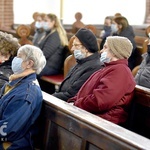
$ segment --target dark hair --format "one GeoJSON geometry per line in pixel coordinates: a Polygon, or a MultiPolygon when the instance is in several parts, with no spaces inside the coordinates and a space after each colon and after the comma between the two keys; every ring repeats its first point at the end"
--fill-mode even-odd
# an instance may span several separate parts
{"type": "Polygon", "coordinates": [[[113,20],[119,25],[122,25],[122,27],[121,31],[128,27],[129,25],[128,21],[125,17],[121,16],[117,17],[116,16],[113,20]]]}

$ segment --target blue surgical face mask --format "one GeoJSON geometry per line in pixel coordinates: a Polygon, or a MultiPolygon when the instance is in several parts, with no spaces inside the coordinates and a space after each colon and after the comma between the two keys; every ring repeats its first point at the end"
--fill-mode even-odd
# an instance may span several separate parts
{"type": "Polygon", "coordinates": [[[75,59],[80,60],[86,57],[84,53],[83,53],[79,50],[74,50],[74,53],[73,51],[75,59]]]}
{"type": "Polygon", "coordinates": [[[46,31],[50,31],[50,27],[48,23],[49,22],[44,22],[43,25],[43,29],[46,31]]]}
{"type": "Polygon", "coordinates": [[[42,22],[36,21],[35,26],[37,29],[43,28],[42,27],[42,22]]]}
{"type": "Polygon", "coordinates": [[[14,57],[14,59],[13,59],[11,67],[13,72],[15,73],[13,74],[18,74],[23,72],[23,69],[21,65],[22,65],[23,59],[18,57],[14,57]]]}
{"type": "Polygon", "coordinates": [[[102,52],[104,53],[101,53],[100,61],[104,63],[109,63],[110,62],[110,58],[107,57],[107,52],[102,52]]]}

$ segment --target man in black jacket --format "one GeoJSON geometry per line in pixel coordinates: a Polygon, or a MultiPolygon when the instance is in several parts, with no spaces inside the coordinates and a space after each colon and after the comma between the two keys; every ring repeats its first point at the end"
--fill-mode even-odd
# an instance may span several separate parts
{"type": "Polygon", "coordinates": [[[59,91],[54,93],[53,96],[54,96],[63,100],[66,101],[70,98],[76,95],[76,94],[80,88],[84,83],[90,76],[92,74],[96,71],[103,67],[103,65],[100,61],[100,56],[98,52],[98,47],[97,40],[95,36],[89,29],[81,28],[75,35],[75,37],[73,41],[72,47],[71,49],[76,59],[77,63],[70,71],[60,86],[59,91]]]}

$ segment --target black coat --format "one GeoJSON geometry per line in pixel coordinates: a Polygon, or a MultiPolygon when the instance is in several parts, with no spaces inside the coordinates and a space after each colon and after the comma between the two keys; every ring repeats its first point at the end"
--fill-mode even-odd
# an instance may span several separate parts
{"type": "Polygon", "coordinates": [[[46,66],[50,68],[52,68],[56,70],[61,71],[63,66],[64,60],[64,46],[62,46],[59,35],[57,31],[56,31],[52,33],[50,32],[48,32],[46,36],[39,44],[39,46],[43,52],[45,56],[47,61],[46,66]]]}
{"type": "Polygon", "coordinates": [[[84,83],[90,76],[91,75],[96,71],[103,67],[103,65],[104,64],[100,63],[100,57],[98,53],[94,53],[94,54],[77,62],[77,63],[70,71],[67,76],[62,83],[60,87],[58,92],[53,94],[54,96],[63,100],[66,101],[70,98],[76,95],[78,91],[80,88],[84,83]]]}
{"type": "Polygon", "coordinates": [[[0,90],[4,84],[9,81],[9,77],[12,73],[13,75],[13,72],[11,68],[11,66],[12,58],[8,59],[10,60],[3,62],[5,63],[0,64],[0,90]]]}

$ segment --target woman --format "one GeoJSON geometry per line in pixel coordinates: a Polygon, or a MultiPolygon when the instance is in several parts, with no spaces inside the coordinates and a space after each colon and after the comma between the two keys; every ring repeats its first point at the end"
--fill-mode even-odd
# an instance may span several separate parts
{"type": "Polygon", "coordinates": [[[136,83],[138,85],[144,86],[145,87],[150,88],[150,42],[149,40],[147,47],[147,53],[144,53],[143,56],[143,60],[135,77],[136,83]]]}
{"type": "Polygon", "coordinates": [[[32,42],[33,42],[33,45],[38,46],[38,44],[43,37],[45,36],[45,32],[43,28],[43,26],[44,18],[46,14],[42,13],[41,13],[37,15],[37,18],[35,24],[35,34],[34,34],[32,42]]]}
{"type": "Polygon", "coordinates": [[[19,50],[20,45],[17,39],[12,36],[11,34],[5,33],[0,31],[0,89],[1,89],[3,85],[7,82],[8,82],[9,78],[9,76],[13,73],[11,67],[11,63],[14,56],[16,56],[17,52],[18,48],[19,50]]]}
{"type": "Polygon", "coordinates": [[[133,46],[132,53],[128,60],[129,64],[129,68],[132,70],[135,66],[136,65],[135,62],[137,56],[135,55],[137,55],[136,44],[134,38],[135,36],[132,26],[129,25],[128,21],[125,17],[121,16],[117,17],[115,17],[114,20],[115,23],[117,28],[118,29],[116,33],[114,33],[114,35],[121,36],[128,38],[131,42],[133,46]]]}
{"type": "Polygon", "coordinates": [[[43,29],[45,30],[46,34],[46,35],[43,40],[39,43],[39,46],[42,50],[46,58],[47,62],[45,67],[42,72],[41,72],[39,76],[47,75],[51,75],[58,74],[62,71],[63,64],[64,62],[64,58],[65,52],[64,47],[68,45],[68,41],[66,33],[56,15],[54,14],[47,14],[45,17],[45,21],[43,25],[43,29]]]}
{"type": "Polygon", "coordinates": [[[14,74],[10,76],[10,78],[9,83],[5,85],[2,89],[1,97],[0,102],[0,126],[1,128],[4,124],[5,125],[5,129],[3,130],[3,134],[0,134],[0,138],[5,140],[0,142],[0,149],[5,149],[7,148],[12,150],[13,149],[18,150],[16,149],[23,150],[32,150],[34,149],[33,142],[32,140],[35,133],[36,128],[35,127],[35,122],[40,113],[40,111],[42,103],[42,93],[40,88],[36,81],[36,74],[39,74],[45,65],[46,64],[46,60],[41,50],[38,48],[34,46],[30,45],[25,45],[21,47],[20,47],[17,54],[17,57],[14,58],[12,62],[12,69],[14,73],[14,74]]]}
{"type": "Polygon", "coordinates": [[[101,62],[104,62],[106,66],[104,68],[97,71],[90,76],[80,89],[76,96],[68,100],[68,102],[73,102],[75,106],[90,112],[96,115],[114,123],[119,124],[124,124],[127,119],[129,106],[132,99],[135,85],[135,82],[132,74],[128,66],[128,62],[127,60],[129,57],[133,48],[131,43],[127,38],[123,37],[113,36],[109,36],[111,37],[107,37],[104,47],[101,51],[101,59],[100,57],[101,62]]]}

